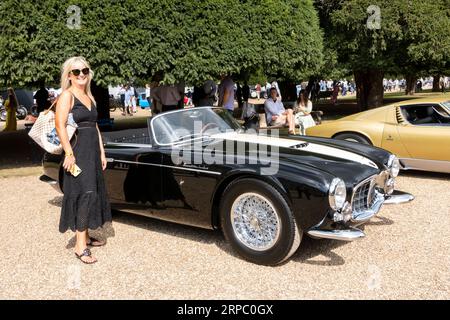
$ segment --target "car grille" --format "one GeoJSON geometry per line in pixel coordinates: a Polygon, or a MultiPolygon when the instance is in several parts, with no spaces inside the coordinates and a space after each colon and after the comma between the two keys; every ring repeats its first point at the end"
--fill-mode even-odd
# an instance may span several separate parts
{"type": "Polygon", "coordinates": [[[355,217],[367,211],[368,210],[372,209],[376,202],[377,198],[375,187],[374,188],[375,183],[374,178],[370,180],[365,182],[359,186],[354,190],[352,205],[353,211],[353,216],[355,217]]]}

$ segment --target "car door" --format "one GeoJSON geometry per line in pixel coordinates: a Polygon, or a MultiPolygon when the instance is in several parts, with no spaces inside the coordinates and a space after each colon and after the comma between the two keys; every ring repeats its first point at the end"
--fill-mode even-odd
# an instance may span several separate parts
{"type": "Polygon", "coordinates": [[[403,125],[406,121],[401,114],[399,106],[394,106],[396,107],[389,108],[386,115],[386,119],[384,125],[382,138],[381,143],[381,147],[391,152],[400,158],[410,158],[411,156],[405,146],[401,138],[399,131],[399,127],[403,125]]]}
{"type": "MultiPolygon", "coordinates": [[[[405,121],[405,122],[398,124],[398,133],[402,142],[411,158],[420,159],[433,160],[450,161],[450,126],[446,126],[432,123],[429,124],[415,125],[405,121]]],[[[405,110],[411,106],[402,106],[405,110]]],[[[415,109],[418,105],[414,105],[415,109]]]]}
{"type": "MultiPolygon", "coordinates": [[[[172,147],[166,147],[161,149],[162,163],[161,178],[162,176],[162,204],[178,222],[185,224],[207,228],[211,228],[212,223],[211,212],[211,203],[216,185],[220,176],[220,172],[215,171],[202,163],[186,163],[186,158],[195,159],[195,156],[184,157],[182,152],[172,147]]],[[[192,152],[191,150],[183,152],[192,152]]]]}
{"type": "Polygon", "coordinates": [[[107,171],[105,173],[105,179],[112,205],[116,204],[119,209],[146,210],[150,208],[159,209],[158,204],[161,200],[161,174],[160,170],[161,160],[161,156],[158,150],[154,150],[151,145],[142,145],[130,143],[105,143],[105,151],[108,163],[107,171]]]}

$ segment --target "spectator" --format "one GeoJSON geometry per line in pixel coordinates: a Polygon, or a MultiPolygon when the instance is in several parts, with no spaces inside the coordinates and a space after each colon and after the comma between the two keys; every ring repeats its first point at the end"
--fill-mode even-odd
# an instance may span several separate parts
{"type": "Polygon", "coordinates": [[[281,100],[282,100],[282,98],[280,90],[278,84],[276,80],[274,80],[271,85],[271,88],[276,88],[277,93],[277,97],[281,100]]]}
{"type": "MultiPolygon", "coordinates": [[[[150,107],[151,103],[151,88],[149,83],[148,83],[144,86],[146,86],[145,93],[145,97],[149,104],[150,107]]],[[[150,111],[150,108],[149,109],[150,111]]]]}
{"type": "Polygon", "coordinates": [[[138,95],[136,90],[134,86],[131,86],[132,96],[131,95],[132,112],[135,113],[137,112],[137,107],[136,109],[137,103],[138,95]]]}
{"type": "Polygon", "coordinates": [[[216,83],[212,80],[206,80],[202,87],[194,87],[193,100],[194,105],[197,106],[213,106],[216,100],[216,96],[217,88],[216,83]]]}
{"type": "Polygon", "coordinates": [[[256,93],[257,95],[257,99],[260,100],[261,92],[261,86],[258,82],[255,86],[256,93]]]}
{"type": "Polygon", "coordinates": [[[238,81],[236,84],[236,99],[238,104],[238,108],[241,109],[242,109],[242,102],[243,104],[242,95],[242,89],[238,81]]]}
{"type": "Polygon", "coordinates": [[[37,112],[38,114],[46,109],[48,102],[49,95],[48,91],[45,87],[44,83],[41,83],[40,88],[35,94],[33,98],[36,100],[37,108],[37,112]]]}
{"type": "Polygon", "coordinates": [[[164,85],[157,87],[152,90],[152,97],[154,101],[161,105],[161,112],[171,111],[172,110],[176,110],[179,106],[183,104],[184,92],[184,85],[164,85]]]}
{"type": "Polygon", "coordinates": [[[248,100],[250,96],[250,86],[249,88],[248,84],[246,80],[244,83],[244,87],[243,85],[242,90],[243,106],[246,107],[244,106],[248,105],[248,100]]]}
{"type": "Polygon", "coordinates": [[[219,93],[219,99],[218,106],[221,107],[225,108],[232,115],[233,115],[234,105],[234,83],[230,76],[222,76],[221,82],[218,89],[219,93]]]}
{"type": "Polygon", "coordinates": [[[266,89],[265,93],[266,92],[267,99],[268,98],[270,98],[270,94],[271,84],[268,82],[267,82],[265,87],[266,89]]]}
{"type": "Polygon", "coordinates": [[[277,96],[277,91],[275,87],[270,89],[270,96],[265,102],[264,106],[266,114],[267,124],[273,126],[279,126],[281,125],[289,127],[289,134],[295,134],[295,126],[293,114],[293,110],[291,109],[286,110],[283,105],[282,101],[277,96]]]}
{"type": "Polygon", "coordinates": [[[133,116],[132,109],[132,100],[133,92],[130,86],[131,85],[126,85],[125,88],[124,111],[123,109],[122,115],[126,116],[125,115],[127,114],[131,116],[133,116]],[[126,110],[126,114],[125,112],[126,110]]]}
{"type": "Polygon", "coordinates": [[[316,125],[311,115],[312,107],[312,102],[308,98],[307,92],[302,90],[299,95],[297,100],[294,106],[294,114],[295,124],[299,126],[301,135],[306,135],[305,129],[316,125]]]}
{"type": "Polygon", "coordinates": [[[4,106],[7,112],[6,120],[6,124],[4,130],[2,131],[16,131],[17,129],[16,111],[18,106],[18,102],[14,89],[10,86],[7,91],[8,91],[8,99],[5,101],[4,106]]]}
{"type": "Polygon", "coordinates": [[[444,93],[446,92],[447,81],[446,77],[442,76],[440,79],[441,92],[444,93]]]}
{"type": "Polygon", "coordinates": [[[188,97],[187,105],[190,105],[188,106],[192,105],[192,92],[189,88],[187,93],[186,94],[187,99],[188,97]]]}
{"type": "Polygon", "coordinates": [[[335,80],[333,84],[333,89],[332,98],[331,100],[333,105],[335,105],[337,103],[337,99],[339,91],[339,83],[336,81],[335,80]]]}

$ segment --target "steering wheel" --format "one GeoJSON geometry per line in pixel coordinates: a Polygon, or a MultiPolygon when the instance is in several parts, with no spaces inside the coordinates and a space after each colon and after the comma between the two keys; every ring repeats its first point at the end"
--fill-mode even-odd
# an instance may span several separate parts
{"type": "Polygon", "coordinates": [[[209,123],[205,125],[204,125],[201,130],[200,133],[203,134],[206,130],[214,128],[218,128],[219,126],[218,124],[214,123],[209,123]]]}

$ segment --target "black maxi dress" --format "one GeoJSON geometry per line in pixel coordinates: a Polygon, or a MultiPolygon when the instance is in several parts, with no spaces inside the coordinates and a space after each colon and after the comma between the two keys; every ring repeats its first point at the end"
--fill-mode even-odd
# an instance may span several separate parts
{"type": "Polygon", "coordinates": [[[96,127],[97,113],[96,106],[92,103],[91,111],[78,99],[73,94],[74,100],[74,104],[72,110],[73,117],[78,126],[77,130],[71,141],[71,143],[76,162],[82,171],[77,177],[72,176],[69,172],[64,171],[63,184],[63,191],[64,195],[63,199],[59,229],[62,234],[69,229],[73,231],[84,231],[88,229],[95,230],[107,223],[112,221],[111,211],[104,180],[102,168],[98,132],[96,127]]]}

